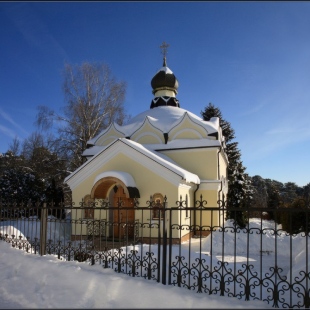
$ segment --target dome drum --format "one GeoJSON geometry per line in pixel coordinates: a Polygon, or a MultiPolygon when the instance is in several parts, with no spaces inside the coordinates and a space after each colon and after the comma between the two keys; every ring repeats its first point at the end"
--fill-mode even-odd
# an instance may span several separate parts
{"type": "Polygon", "coordinates": [[[161,106],[169,106],[178,107],[179,109],[180,105],[178,99],[174,97],[163,96],[161,97],[155,97],[152,101],[150,106],[150,110],[151,109],[161,106]]]}

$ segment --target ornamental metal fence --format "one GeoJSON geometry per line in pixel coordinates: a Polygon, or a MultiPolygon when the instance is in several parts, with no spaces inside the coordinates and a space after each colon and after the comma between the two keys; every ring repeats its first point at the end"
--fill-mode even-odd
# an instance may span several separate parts
{"type": "Polygon", "coordinates": [[[141,207],[137,200],[131,201],[130,206],[119,203],[115,206],[111,206],[108,200],[99,200],[86,206],[83,202],[78,206],[68,206],[40,203],[23,205],[10,202],[0,202],[0,239],[9,243],[14,247],[36,254],[45,255],[56,255],[60,259],[70,261],[74,260],[92,265],[98,264],[133,277],[139,277],[192,290],[193,292],[235,297],[242,300],[261,300],[276,308],[310,308],[309,239],[309,205],[302,201],[293,208],[287,208],[281,205],[271,209],[259,208],[234,209],[226,206],[224,202],[219,201],[218,207],[208,207],[207,203],[202,197],[192,205],[182,197],[172,207],[166,198],[159,203],[151,200],[141,207]],[[245,220],[241,226],[228,217],[241,219],[240,214],[245,220]]]}

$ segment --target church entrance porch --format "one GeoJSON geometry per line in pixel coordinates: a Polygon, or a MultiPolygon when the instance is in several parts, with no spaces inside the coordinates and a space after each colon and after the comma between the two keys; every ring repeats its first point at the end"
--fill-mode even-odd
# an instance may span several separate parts
{"type": "Polygon", "coordinates": [[[131,197],[127,187],[122,181],[114,177],[106,177],[96,182],[92,190],[91,194],[93,201],[97,202],[98,207],[106,206],[106,209],[98,208],[101,214],[94,212],[94,221],[89,226],[88,235],[94,238],[101,238],[112,239],[115,241],[127,239],[131,239],[134,237],[135,229],[135,221],[134,198],[131,197]],[[101,221],[97,223],[96,221],[101,221]]]}

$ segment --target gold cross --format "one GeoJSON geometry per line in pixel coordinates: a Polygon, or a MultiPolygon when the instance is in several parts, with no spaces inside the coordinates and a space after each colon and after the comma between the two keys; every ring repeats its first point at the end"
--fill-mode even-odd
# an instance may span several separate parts
{"type": "Polygon", "coordinates": [[[162,53],[164,57],[165,58],[166,58],[167,50],[169,46],[169,44],[168,44],[164,41],[160,47],[162,49],[162,53]]]}

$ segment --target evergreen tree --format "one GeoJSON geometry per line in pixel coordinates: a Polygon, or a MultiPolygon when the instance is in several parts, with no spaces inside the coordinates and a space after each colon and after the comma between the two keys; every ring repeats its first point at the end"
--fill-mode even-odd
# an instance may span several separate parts
{"type": "Polygon", "coordinates": [[[298,197],[300,193],[300,188],[293,182],[288,182],[284,184],[284,186],[282,196],[282,200],[287,204],[289,204],[296,200],[298,197]]]}
{"type": "Polygon", "coordinates": [[[268,218],[267,213],[268,215],[267,206],[268,196],[267,192],[267,188],[265,182],[265,181],[261,176],[257,175],[253,176],[255,177],[250,177],[253,190],[253,194],[252,199],[250,203],[250,207],[256,209],[255,211],[253,210],[252,209],[249,213],[249,217],[260,217],[263,215],[267,217],[268,218]],[[263,214],[260,209],[262,209],[262,208],[266,209],[265,213],[263,214]]]}
{"type": "Polygon", "coordinates": [[[0,177],[3,175],[4,171],[5,171],[10,168],[24,167],[27,165],[25,160],[23,157],[16,154],[10,150],[9,150],[5,153],[0,153],[0,177]]]}
{"type": "Polygon", "coordinates": [[[40,179],[31,169],[20,167],[14,168],[9,168],[3,172],[0,178],[0,196],[2,200],[6,201],[19,203],[23,203],[27,204],[29,201],[36,202],[45,200],[45,187],[44,180],[40,179]]]}
{"type": "Polygon", "coordinates": [[[52,152],[42,135],[38,133],[32,133],[29,138],[25,139],[21,147],[10,148],[6,153],[0,154],[0,199],[9,203],[22,203],[26,204],[29,202],[53,202],[54,205],[60,206],[60,202],[64,202],[63,179],[67,173],[64,162],[60,160],[55,152],[52,152]]]}
{"type": "Polygon", "coordinates": [[[258,208],[266,208],[269,206],[267,205],[268,197],[267,188],[265,180],[260,176],[258,175],[253,176],[255,177],[251,177],[251,183],[253,187],[253,198],[251,203],[251,207],[258,208]]]}
{"type": "Polygon", "coordinates": [[[227,218],[233,218],[239,226],[244,227],[246,223],[245,215],[242,211],[238,211],[238,208],[244,208],[248,206],[249,201],[252,197],[252,188],[250,178],[245,172],[246,168],[242,164],[240,151],[238,148],[238,142],[234,141],[235,137],[235,133],[231,126],[231,124],[223,118],[220,110],[211,103],[201,113],[202,117],[205,121],[209,121],[213,117],[218,117],[220,121],[220,125],[222,129],[222,133],[225,138],[226,146],[225,150],[229,161],[228,170],[228,184],[227,205],[228,207],[227,218]],[[230,207],[233,210],[229,210],[230,207]]]}
{"type": "Polygon", "coordinates": [[[51,183],[52,184],[49,184],[45,190],[45,200],[51,208],[47,210],[50,212],[48,213],[58,218],[65,218],[65,211],[63,208],[64,199],[64,195],[63,188],[59,186],[57,188],[55,180],[53,179],[51,183]]]}
{"type": "Polygon", "coordinates": [[[268,212],[270,219],[275,220],[278,218],[277,213],[272,210],[274,210],[280,206],[281,200],[280,191],[283,185],[283,184],[274,180],[268,179],[264,179],[266,187],[267,193],[267,204],[268,212]]]}
{"type": "Polygon", "coordinates": [[[310,206],[310,183],[309,183],[303,187],[303,192],[302,196],[306,203],[306,204],[310,206]]]}

